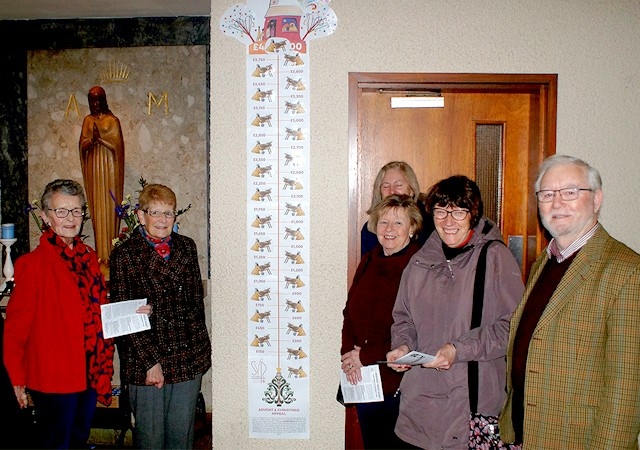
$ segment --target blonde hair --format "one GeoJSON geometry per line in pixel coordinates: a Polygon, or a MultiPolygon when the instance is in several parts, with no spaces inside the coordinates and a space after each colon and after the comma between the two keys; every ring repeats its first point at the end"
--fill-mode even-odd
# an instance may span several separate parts
{"type": "Polygon", "coordinates": [[[412,191],[411,197],[417,202],[420,194],[420,189],[417,177],[410,165],[402,161],[392,161],[383,166],[378,173],[374,182],[371,205],[367,213],[371,214],[375,205],[379,203],[382,200],[381,189],[383,179],[387,171],[391,169],[397,169],[401,171],[406,178],[412,191]]]}
{"type": "Polygon", "coordinates": [[[414,228],[413,235],[417,237],[422,228],[423,220],[422,214],[416,202],[411,196],[403,195],[392,195],[377,203],[372,209],[370,214],[370,218],[367,223],[367,229],[376,235],[377,229],[378,221],[387,211],[391,210],[400,209],[404,210],[408,218],[409,218],[410,226],[414,228]]]}

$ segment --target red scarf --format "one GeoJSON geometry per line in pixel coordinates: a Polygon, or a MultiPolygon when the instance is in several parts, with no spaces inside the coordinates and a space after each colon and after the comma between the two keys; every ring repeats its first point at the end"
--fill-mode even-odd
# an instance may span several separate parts
{"type": "Polygon", "coordinates": [[[171,248],[172,242],[171,235],[164,238],[154,238],[148,234],[143,226],[137,228],[139,228],[142,235],[145,239],[154,249],[159,256],[161,256],[167,262],[170,258],[171,248]]]}
{"type": "Polygon", "coordinates": [[[98,265],[96,258],[78,236],[74,237],[72,249],[49,227],[43,233],[43,237],[49,242],[67,264],[71,273],[76,279],[85,311],[84,318],[85,350],[87,358],[88,383],[90,387],[96,390],[99,402],[107,406],[111,405],[112,395],[111,379],[114,371],[113,367],[114,345],[112,339],[104,339],[101,318],[101,310],[100,305],[108,303],[106,283],[98,265]]]}

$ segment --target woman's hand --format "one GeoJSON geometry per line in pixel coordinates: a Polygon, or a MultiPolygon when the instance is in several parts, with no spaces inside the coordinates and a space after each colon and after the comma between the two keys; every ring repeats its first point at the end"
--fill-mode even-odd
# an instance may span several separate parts
{"type": "Polygon", "coordinates": [[[139,314],[145,314],[149,316],[152,314],[152,309],[153,309],[152,305],[148,304],[146,304],[137,308],[135,312],[139,314]]]}
{"type": "Polygon", "coordinates": [[[362,347],[354,346],[354,350],[347,352],[341,356],[342,365],[342,369],[345,374],[349,382],[354,385],[361,381],[362,381],[361,369],[363,366],[360,360],[359,354],[362,347]]]}
{"type": "MultiPolygon", "coordinates": [[[[386,354],[386,361],[394,361],[397,359],[402,357],[411,351],[407,345],[401,345],[401,346],[391,351],[386,354]]],[[[388,363],[387,366],[394,370],[398,372],[402,372],[406,371],[412,367],[409,365],[396,364],[388,363]]]]}
{"type": "Polygon", "coordinates": [[[158,388],[162,388],[164,384],[164,377],[161,365],[162,364],[158,363],[147,371],[146,381],[146,385],[152,386],[156,386],[158,388]]]}
{"type": "Polygon", "coordinates": [[[421,366],[427,368],[434,368],[437,370],[446,370],[450,369],[455,359],[456,353],[456,348],[452,344],[448,343],[440,348],[437,352],[434,359],[430,363],[426,363],[421,366]]]}
{"type": "Polygon", "coordinates": [[[26,392],[26,386],[13,386],[15,396],[21,409],[27,408],[28,404],[28,400],[26,392]]]}

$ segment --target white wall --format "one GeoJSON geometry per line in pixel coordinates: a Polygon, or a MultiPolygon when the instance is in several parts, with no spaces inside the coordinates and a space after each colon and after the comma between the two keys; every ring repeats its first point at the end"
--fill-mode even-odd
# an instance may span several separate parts
{"type": "Polygon", "coordinates": [[[640,1],[565,0],[504,0],[439,0],[335,0],[330,3],[338,18],[338,29],[333,35],[311,42],[311,196],[311,230],[312,324],[311,439],[293,442],[254,440],[248,438],[246,343],[246,272],[245,205],[246,167],[245,48],[236,40],[223,36],[218,27],[218,20],[234,0],[212,0],[211,75],[211,248],[213,347],[213,441],[216,448],[281,448],[292,445],[301,448],[344,448],[344,424],[342,408],[334,400],[339,362],[341,315],[347,292],[348,129],[347,75],[354,71],[516,73],[555,73],[559,74],[557,153],[573,154],[593,164],[603,175],[605,200],[601,221],[610,233],[638,251],[640,238],[635,230],[640,219],[638,200],[640,193],[636,172],[640,167],[640,60],[637,49],[640,44],[640,1]]]}

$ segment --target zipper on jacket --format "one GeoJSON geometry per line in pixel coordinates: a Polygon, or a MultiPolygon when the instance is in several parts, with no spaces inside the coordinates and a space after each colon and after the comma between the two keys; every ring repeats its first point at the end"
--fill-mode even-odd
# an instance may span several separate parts
{"type": "Polygon", "coordinates": [[[447,266],[449,270],[452,280],[453,279],[455,278],[454,274],[452,270],[451,263],[450,265],[450,260],[445,261],[447,262],[447,266]]]}

